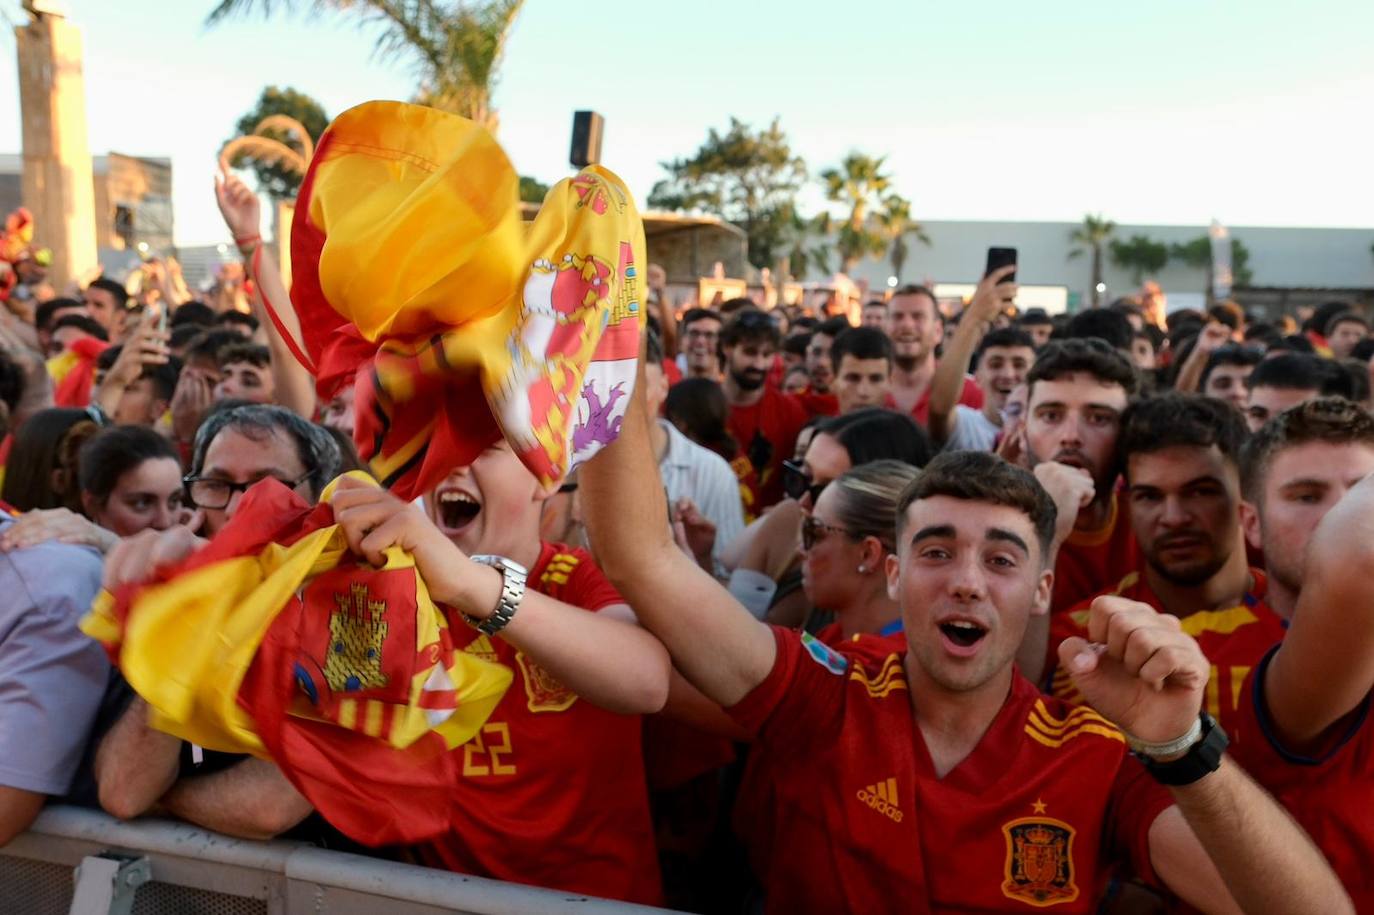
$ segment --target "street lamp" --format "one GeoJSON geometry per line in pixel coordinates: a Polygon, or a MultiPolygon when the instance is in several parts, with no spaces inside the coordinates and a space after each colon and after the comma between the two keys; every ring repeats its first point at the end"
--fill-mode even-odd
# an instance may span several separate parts
{"type": "Polygon", "coordinates": [[[887,286],[890,288],[896,288],[899,282],[898,277],[894,275],[890,275],[887,279],[887,286]]]}

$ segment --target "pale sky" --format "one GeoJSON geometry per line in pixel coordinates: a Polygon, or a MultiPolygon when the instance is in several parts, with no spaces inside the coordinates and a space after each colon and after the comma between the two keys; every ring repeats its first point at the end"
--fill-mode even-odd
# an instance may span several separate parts
{"type": "MultiPolygon", "coordinates": [[[[662,174],[659,161],[692,153],[712,125],[723,129],[732,115],[759,126],[776,116],[815,175],[851,149],[886,157],[897,188],[923,219],[1075,220],[1098,210],[1121,224],[1206,224],[1215,216],[1231,225],[1374,226],[1374,68],[1367,40],[1374,31],[1374,5],[1364,0],[1209,2],[989,2],[961,4],[860,0],[826,6],[777,1],[528,0],[507,50],[495,103],[501,114],[501,140],[519,170],[548,182],[571,171],[566,161],[572,111],[591,107],[607,117],[603,163],[621,174],[641,201],[662,174]]],[[[372,56],[373,33],[346,16],[247,18],[210,30],[202,26],[214,0],[68,0],[72,21],[83,30],[90,142],[95,156],[110,151],[173,158],[176,241],[194,245],[226,240],[210,188],[218,149],[266,84],[294,87],[316,97],[331,115],[372,98],[408,99],[415,83],[406,63],[372,56]]],[[[0,153],[21,151],[13,36],[5,32],[8,66],[0,67],[0,153]]],[[[11,22],[22,21],[19,0],[0,0],[11,22]]]]}

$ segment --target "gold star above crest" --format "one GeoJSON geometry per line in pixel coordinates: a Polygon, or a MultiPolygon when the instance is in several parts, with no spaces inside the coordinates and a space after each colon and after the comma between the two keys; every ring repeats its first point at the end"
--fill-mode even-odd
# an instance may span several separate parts
{"type": "Polygon", "coordinates": [[[1034,813],[1039,814],[1043,814],[1046,812],[1047,806],[1043,801],[1038,798],[1032,805],[1034,813]]]}

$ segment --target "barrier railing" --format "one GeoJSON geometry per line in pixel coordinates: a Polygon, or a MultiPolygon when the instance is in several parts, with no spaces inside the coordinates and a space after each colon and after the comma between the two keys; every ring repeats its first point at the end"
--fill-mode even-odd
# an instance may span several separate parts
{"type": "Polygon", "coordinates": [[[258,842],[231,838],[183,823],[163,820],[118,821],[93,810],[56,806],[45,809],[31,829],[0,850],[0,913],[20,915],[319,915],[424,915],[453,912],[485,915],[567,912],[579,915],[633,915],[664,910],[451,873],[281,841],[258,842]]]}

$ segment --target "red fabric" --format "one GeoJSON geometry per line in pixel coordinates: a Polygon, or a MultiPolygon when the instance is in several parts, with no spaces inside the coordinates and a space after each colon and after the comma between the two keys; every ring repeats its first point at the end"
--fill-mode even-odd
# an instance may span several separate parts
{"type": "Polygon", "coordinates": [[[1055,614],[1065,612],[1082,601],[1115,587],[1126,575],[1140,567],[1142,560],[1128,514],[1124,509],[1121,493],[1113,493],[1107,523],[1098,531],[1074,531],[1063,544],[1056,560],[1051,612],[1055,614]]]}
{"type": "Polygon", "coordinates": [[[1019,674],[999,714],[969,757],[938,778],[914,716],[900,652],[891,652],[881,661],[860,642],[837,651],[789,630],[775,629],[778,656],[770,676],[729,713],[758,736],[755,744],[777,796],[774,815],[743,830],[771,911],[890,911],[898,904],[908,912],[1032,911],[1049,904],[1058,912],[1096,912],[1100,889],[1117,863],[1130,862],[1139,876],[1153,880],[1147,848],[1149,827],[1172,800],[1130,756],[1119,732],[1089,712],[1041,695],[1019,674]],[[1051,878],[1040,901],[1026,901],[1037,887],[1013,880],[1014,862],[1051,878]],[[1021,851],[1012,838],[1038,828],[1035,839],[1048,837],[1048,854],[1021,851]]]}
{"type": "Polygon", "coordinates": [[[1370,773],[1374,755],[1374,726],[1368,721],[1370,696],[1346,719],[1333,727],[1333,739],[1318,751],[1294,752],[1284,747],[1281,737],[1275,733],[1264,699],[1262,675],[1268,664],[1268,656],[1247,678],[1241,690],[1239,738],[1233,736],[1230,754],[1289,811],[1325,855],[1350,895],[1358,912],[1374,912],[1374,872],[1368,865],[1374,858],[1374,774],[1370,773]]]}
{"type": "Polygon", "coordinates": [[[649,786],[654,791],[678,788],[697,777],[717,770],[734,761],[736,755],[733,742],[726,738],[704,732],[663,714],[645,717],[643,740],[646,772],[649,786]]]}
{"type": "Polygon", "coordinates": [[[828,417],[839,415],[839,405],[837,396],[833,394],[822,394],[813,392],[808,390],[796,395],[806,410],[809,417],[823,416],[828,417]]]}
{"type": "Polygon", "coordinates": [[[662,363],[662,367],[667,383],[670,388],[683,379],[682,373],[674,359],[664,359],[662,363]]]}
{"type": "Polygon", "coordinates": [[[112,345],[95,337],[87,336],[78,339],[72,343],[69,349],[78,356],[79,360],[67,373],[54,389],[53,398],[55,407],[84,408],[89,406],[97,368],[97,358],[112,345]]]}
{"type": "Polygon", "coordinates": [[[764,509],[780,501],[784,495],[782,484],[782,461],[791,459],[795,450],[797,436],[808,418],[805,407],[794,397],[765,386],[760,400],[749,406],[730,406],[728,429],[757,475],[757,480],[753,482],[745,507],[747,513],[756,516],[764,509]]]}
{"type": "MultiPolygon", "coordinates": [[[[1244,725],[1239,712],[1244,681],[1265,654],[1284,634],[1282,619],[1264,603],[1268,580],[1261,570],[1250,569],[1254,584],[1235,607],[1196,613],[1180,618],[1184,631],[1193,636],[1212,665],[1205,695],[1205,709],[1218,720],[1233,739],[1251,736],[1243,733],[1244,725]]],[[[1054,670],[1049,681],[1053,694],[1067,701],[1081,701],[1066,670],[1054,669],[1059,644],[1070,635],[1085,637],[1091,597],[1069,612],[1052,616],[1048,670],[1054,670]]],[[[1116,589],[1105,592],[1148,604],[1163,614],[1165,610],[1143,576],[1132,573],[1116,589]]]]}
{"type": "MultiPolygon", "coordinates": [[[[612,714],[578,698],[508,643],[470,630],[456,634],[465,650],[509,666],[516,679],[477,739],[458,751],[461,775],[449,789],[454,828],[447,836],[416,849],[424,863],[453,871],[652,905],[662,898],[641,745],[641,717],[612,714]]],[[[589,612],[624,602],[585,551],[547,542],[527,579],[531,589],[589,612]]]]}
{"type": "MultiPolygon", "coordinates": [[[[973,409],[981,409],[984,402],[984,394],[972,377],[966,375],[964,379],[958,402],[973,409]]],[[[910,413],[913,419],[924,428],[928,423],[930,387],[928,386],[916,403],[910,413]]],[[[890,393],[884,405],[890,409],[899,409],[895,399],[890,393]]]]}

